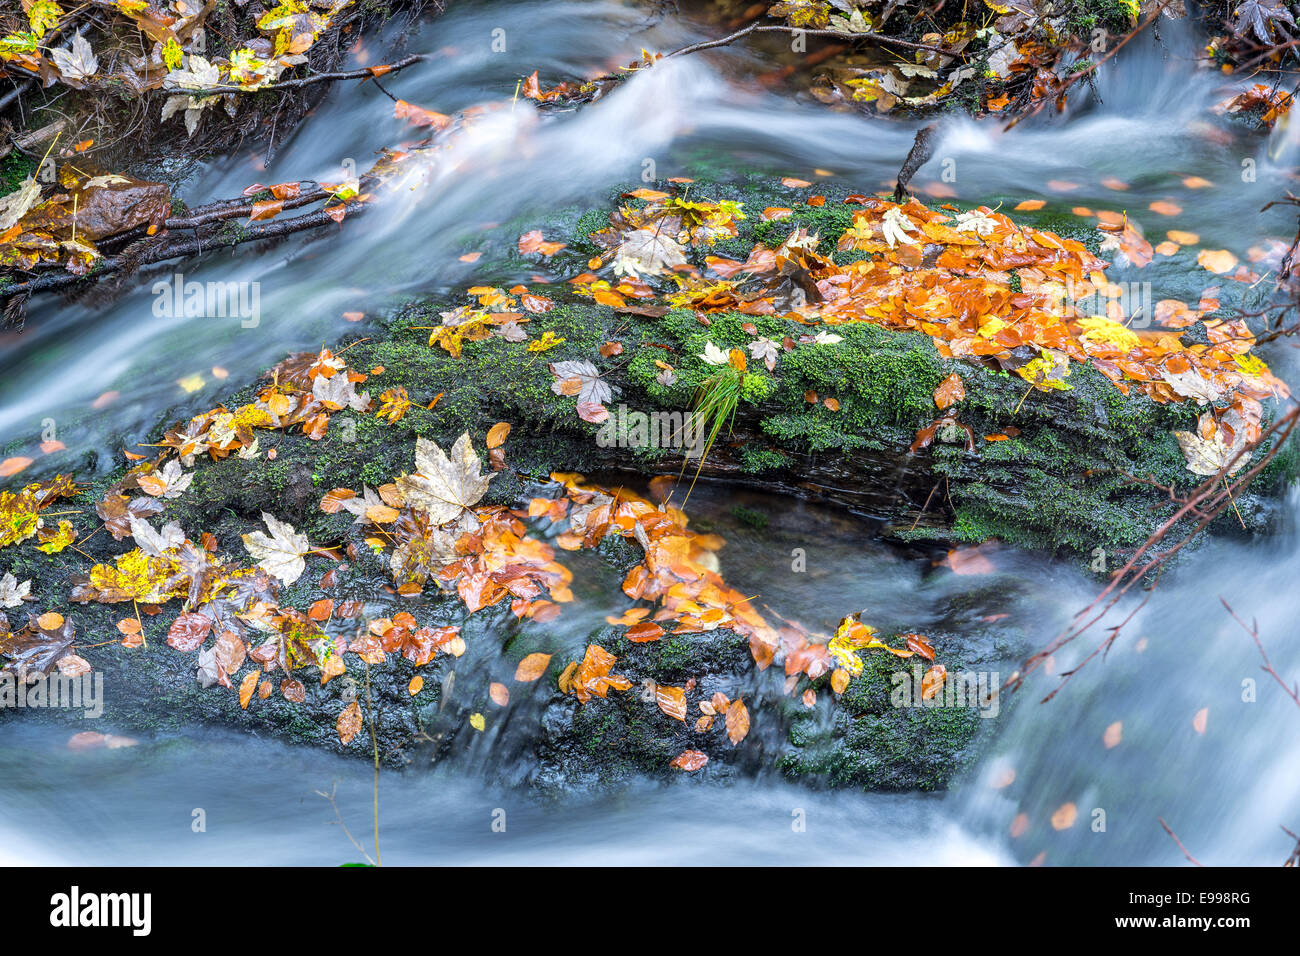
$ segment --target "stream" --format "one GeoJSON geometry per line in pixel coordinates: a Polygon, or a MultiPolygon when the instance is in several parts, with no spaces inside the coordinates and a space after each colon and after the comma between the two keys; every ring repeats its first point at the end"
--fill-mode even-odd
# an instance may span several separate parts
{"type": "MultiPolygon", "coordinates": [[[[771,776],[719,782],[692,779],[552,802],[485,788],[472,753],[448,766],[381,775],[381,840],[385,863],[1016,864],[1161,865],[1183,862],[1158,817],[1206,864],[1280,865],[1294,843],[1279,828],[1300,829],[1300,712],[1263,671],[1252,639],[1222,608],[1220,595],[1258,629],[1276,670],[1290,683],[1300,677],[1300,496],[1291,494],[1280,530],[1267,540],[1207,540],[1162,582],[1107,656],[1090,662],[1051,702],[1039,704],[1058,678],[1039,672],[1000,714],[988,752],[944,795],[814,791],[771,776]],[[1048,820],[1066,802],[1077,806],[1078,823],[1057,832],[1048,820]],[[1119,721],[1123,740],[1109,748],[1102,736],[1119,721]],[[496,809],[506,811],[506,832],[491,828],[496,809]]],[[[541,117],[526,100],[488,114],[466,131],[428,183],[323,239],[300,235],[265,250],[249,246],[139,275],[116,293],[30,303],[26,331],[0,333],[0,443],[53,431],[68,446],[31,469],[105,470],[164,414],[178,419],[202,411],[290,351],[327,344],[359,328],[343,312],[381,313],[405,299],[474,284],[528,281],[528,275],[485,274],[457,257],[478,250],[488,262],[518,238],[520,222],[566,206],[597,203],[653,161],[660,178],[737,169],[816,179],[822,171],[868,192],[890,185],[919,125],[833,111],[757,81],[771,63],[741,45],[662,62],[583,110],[541,117]],[[188,279],[260,283],[260,323],[155,316],[151,285],[179,269],[188,279]]],[[[112,750],[69,750],[69,729],[8,721],[0,734],[0,863],[336,864],[358,859],[321,795],[335,784],[341,817],[364,843],[370,827],[371,771],[365,762],[208,728],[112,750]],[[191,829],[195,809],[203,809],[207,832],[191,829]]],[[[912,184],[995,205],[1042,198],[1052,207],[1128,211],[1154,244],[1175,228],[1248,261],[1249,248],[1295,228],[1287,211],[1257,212],[1294,183],[1295,133],[1255,134],[1223,122],[1210,108],[1228,95],[1221,75],[1197,69],[1195,31],[1169,22],[1127,47],[1064,116],[1042,117],[1011,130],[947,116],[936,153],[912,184]],[[1149,211],[1153,201],[1181,207],[1173,217],[1149,211]]],[[[884,545],[860,521],[803,503],[757,498],[774,520],[759,532],[731,517],[737,496],[709,487],[691,505],[728,540],[719,557],[728,583],[823,631],[850,609],[888,633],[1004,613],[1040,646],[1094,597],[1100,585],[1073,564],[1001,548],[988,575],[960,575],[884,545]],[[790,573],[790,541],[812,528],[807,574],[790,573]]],[[[407,50],[444,54],[383,80],[392,95],[446,113],[510,99],[519,77],[539,69],[544,82],[595,75],[649,50],[671,50],[718,34],[681,16],[653,20],[632,3],[460,3],[413,34],[407,50]],[[505,28],[506,54],[490,48],[495,28],[505,28]]],[[[179,192],[192,205],[235,195],[252,182],[338,178],[347,159],[363,172],[379,149],[408,135],[373,83],[337,88],[264,166],[250,150],[195,168],[179,192]]],[[[1151,281],[1155,298],[1195,299],[1209,285],[1231,306],[1251,291],[1200,269],[1188,248],[1143,269],[1113,269],[1115,281],[1151,281]]],[[[548,626],[572,629],[575,644],[604,610],[594,593],[548,626]]],[[[1068,672],[1105,634],[1099,626],[1056,655],[1052,672],[1068,672]]],[[[1261,351],[1281,378],[1295,381],[1295,354],[1283,343],[1261,351]]],[[[383,61],[384,37],[368,37],[353,66],[383,61]]]]}

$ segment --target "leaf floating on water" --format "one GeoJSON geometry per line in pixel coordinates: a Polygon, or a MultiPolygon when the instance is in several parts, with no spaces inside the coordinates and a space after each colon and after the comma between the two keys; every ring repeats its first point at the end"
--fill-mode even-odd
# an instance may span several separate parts
{"type": "Polygon", "coordinates": [[[513,678],[518,682],[525,683],[535,681],[541,677],[546,671],[552,658],[550,654],[536,652],[528,655],[520,661],[513,678]]]}
{"type": "Polygon", "coordinates": [[[1116,721],[1108,726],[1103,735],[1103,742],[1106,749],[1112,749],[1117,746],[1122,742],[1122,722],[1116,721]]]}
{"type": "Polygon", "coordinates": [[[1077,818],[1077,808],[1075,804],[1071,802],[1067,802],[1058,808],[1053,814],[1051,818],[1051,824],[1054,829],[1058,831],[1068,829],[1073,826],[1077,818]]]}
{"type": "Polygon", "coordinates": [[[1197,734],[1205,734],[1207,728],[1209,709],[1208,707],[1198,711],[1194,717],[1193,722],[1193,727],[1197,734]]]}
{"type": "Polygon", "coordinates": [[[404,504],[426,513],[435,524],[442,525],[453,522],[464,530],[472,530],[479,522],[469,509],[483,497],[494,474],[481,474],[481,460],[473,450],[468,431],[459,437],[453,446],[450,457],[434,442],[424,438],[417,438],[416,459],[416,473],[398,479],[396,484],[404,504]]]}

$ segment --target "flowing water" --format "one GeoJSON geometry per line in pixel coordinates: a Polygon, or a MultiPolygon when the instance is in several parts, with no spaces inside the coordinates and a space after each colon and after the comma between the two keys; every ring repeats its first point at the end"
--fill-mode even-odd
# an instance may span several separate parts
{"type": "MultiPolygon", "coordinates": [[[[1291,847],[1279,825],[1300,828],[1300,711],[1262,671],[1253,641],[1221,608],[1220,594],[1258,628],[1278,672],[1291,681],[1299,674],[1300,550],[1292,498],[1283,530],[1266,541],[1209,541],[1161,585],[1106,658],[1092,661],[1053,702],[1038,704],[1057,678],[1039,674],[999,717],[991,751],[944,796],[814,792],[773,778],[715,783],[694,780],[548,804],[484,788],[474,760],[382,777],[385,862],[568,862],[1013,863],[1162,864],[1182,859],[1156,820],[1162,816],[1205,863],[1279,864],[1291,847]],[[1064,803],[1076,804],[1079,821],[1058,833],[1048,819],[1064,803]],[[1119,721],[1123,742],[1108,749],[1102,735],[1119,721]],[[507,812],[505,835],[490,828],[496,808],[507,812]]],[[[832,112],[758,81],[770,64],[741,46],[663,62],[586,109],[540,118],[525,101],[493,111],[464,133],[428,182],[324,239],[299,237],[267,249],[244,247],[180,266],[187,280],[260,283],[260,323],[156,316],[151,284],[174,269],[138,277],[113,296],[32,303],[26,332],[0,335],[0,442],[40,439],[49,419],[68,448],[40,465],[104,469],[162,415],[193,415],[292,349],[318,346],[356,328],[341,317],[483,279],[457,256],[483,250],[486,263],[517,239],[519,222],[574,203],[592,203],[654,162],[658,176],[690,175],[696,164],[814,178],[823,169],[867,192],[892,182],[916,126],[832,112]]],[[[368,830],[371,780],[365,764],[254,738],[204,731],[116,750],[69,751],[65,730],[7,722],[0,740],[0,862],[336,863],[357,858],[318,791],[338,782],[337,802],[354,835],[368,830]],[[206,811],[207,833],[191,831],[193,809],[206,811]]],[[[1155,243],[1167,229],[1190,231],[1246,260],[1249,248],[1292,229],[1285,212],[1257,213],[1289,184],[1296,148],[1284,129],[1270,140],[1223,123],[1210,109],[1227,95],[1221,75],[1196,70],[1194,33],[1165,23],[1161,38],[1136,41],[1101,73],[1095,98],[1010,131],[949,117],[934,157],[912,185],[991,203],[1041,198],[1056,206],[1131,212],[1155,243]],[[1159,200],[1182,208],[1172,217],[1148,211],[1159,200]]],[[[860,606],[878,627],[925,631],[927,624],[1004,613],[1041,644],[1097,592],[1095,580],[1042,556],[998,551],[992,575],[963,576],[876,544],[857,523],[805,505],[765,502],[777,519],[762,533],[729,522],[725,495],[712,491],[698,505],[729,541],[720,558],[728,581],[821,629],[860,606]],[[785,534],[817,526],[807,575],[791,575],[785,534]]],[[[441,55],[383,81],[395,96],[448,113],[483,103],[508,103],[519,76],[538,68],[546,79],[585,77],[635,59],[641,48],[671,50],[717,33],[679,17],[652,20],[638,6],[599,1],[461,4],[416,32],[407,49],[441,55]],[[506,28],[507,53],[492,52],[492,30],[506,28]]],[[[377,150],[404,137],[385,96],[370,83],[337,89],[263,168],[259,154],[212,159],[181,187],[191,205],[236,194],[251,182],[340,178],[345,160],[364,170],[377,150]]],[[[1152,281],[1155,296],[1192,300],[1213,284],[1228,305],[1251,293],[1245,284],[1216,280],[1186,251],[1115,279],[1152,281]]],[[[1052,671],[1064,673],[1104,635],[1099,629],[1057,655],[1052,671]]],[[[1278,346],[1265,355],[1284,378],[1295,369],[1290,351],[1278,346]]],[[[357,62],[382,62],[382,40],[370,39],[357,62]]],[[[585,615],[606,614],[591,594],[585,615]]]]}

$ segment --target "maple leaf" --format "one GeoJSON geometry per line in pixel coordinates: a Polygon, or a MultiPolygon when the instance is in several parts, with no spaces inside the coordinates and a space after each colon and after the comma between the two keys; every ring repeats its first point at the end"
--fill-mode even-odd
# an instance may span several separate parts
{"type": "Polygon", "coordinates": [[[5,232],[14,226],[41,198],[41,184],[29,177],[18,189],[0,198],[0,232],[5,232]]]}
{"type": "Polygon", "coordinates": [[[184,473],[180,462],[174,459],[168,461],[162,468],[150,474],[139,474],[136,480],[142,490],[148,495],[170,499],[178,498],[190,486],[194,475],[184,473]]]}
{"type": "Polygon", "coordinates": [[[51,58],[65,82],[77,82],[95,75],[98,70],[98,62],[89,43],[79,34],[75,34],[69,49],[55,49],[50,51],[51,58]]]}
{"type": "Polygon", "coordinates": [[[613,397],[613,389],[601,376],[600,371],[588,360],[570,360],[550,364],[549,369],[557,379],[551,385],[551,390],[558,395],[576,395],[579,405],[602,405],[613,397]]]}
{"type": "Polygon", "coordinates": [[[1200,405],[1215,401],[1222,396],[1223,391],[1213,380],[1205,378],[1193,367],[1178,374],[1162,369],[1161,378],[1180,396],[1193,399],[1200,405]]]}
{"type": "Polygon", "coordinates": [[[176,563],[167,557],[151,556],[138,548],[115,557],[114,564],[97,564],[90,569],[87,579],[74,585],[70,598],[77,602],[117,603],[127,601],[150,604],[162,604],[184,593],[186,580],[180,572],[176,563]]]}
{"type": "Polygon", "coordinates": [[[709,339],[705,344],[704,352],[697,354],[699,358],[709,365],[719,366],[728,364],[728,354],[718,347],[709,339]]]}
{"type": "Polygon", "coordinates": [[[982,238],[991,234],[998,226],[998,222],[980,210],[973,210],[959,214],[953,228],[960,232],[970,232],[982,238]]]}
{"type": "Polygon", "coordinates": [[[402,387],[396,387],[383,391],[379,397],[381,405],[375,416],[387,421],[391,424],[398,422],[407,412],[411,405],[406,389],[402,387]]]}
{"type": "Polygon", "coordinates": [[[160,532],[154,530],[147,520],[130,516],[131,535],[142,551],[153,557],[162,557],[165,553],[180,547],[185,542],[186,538],[179,524],[173,521],[163,526],[160,532]]]}
{"type": "Polygon", "coordinates": [[[891,248],[898,244],[908,244],[912,242],[908,234],[916,231],[917,227],[902,211],[900,207],[891,207],[884,215],[881,222],[882,236],[891,248]]]}
{"type": "Polygon", "coordinates": [[[263,512],[262,517],[271,535],[258,531],[243,535],[242,539],[249,554],[258,560],[258,566],[284,584],[292,584],[306,570],[303,555],[310,551],[311,547],[305,534],[298,533],[290,523],[280,521],[269,513],[263,512]]]}
{"type": "Polygon", "coordinates": [[[337,501],[340,509],[347,511],[355,516],[354,524],[369,522],[376,524],[390,523],[398,517],[397,511],[386,503],[381,496],[368,486],[363,486],[363,495],[359,497],[355,496],[337,501]]]}
{"type": "Polygon", "coordinates": [[[1261,43],[1271,46],[1275,30],[1281,32],[1282,24],[1295,28],[1296,24],[1284,0],[1245,0],[1232,11],[1236,17],[1231,29],[1238,37],[1252,32],[1261,43]]]}
{"type": "Polygon", "coordinates": [[[421,437],[417,439],[415,459],[417,472],[400,478],[395,482],[405,505],[427,513],[435,524],[444,525],[453,522],[463,530],[471,530],[478,525],[478,520],[469,509],[483,497],[494,474],[481,475],[481,460],[473,450],[468,431],[459,437],[453,446],[450,459],[437,443],[421,437]]]}
{"type": "Polygon", "coordinates": [[[440,569],[456,560],[459,556],[456,549],[458,534],[432,526],[427,515],[407,512],[400,520],[394,530],[400,541],[390,557],[390,568],[395,582],[400,586],[409,584],[422,585],[440,569]]]}
{"type": "Polygon", "coordinates": [[[773,371],[775,367],[779,353],[777,344],[766,337],[761,337],[748,345],[752,359],[762,360],[769,371],[773,371]]]}
{"type": "Polygon", "coordinates": [[[25,581],[20,584],[11,572],[5,572],[0,578],[0,608],[11,608],[20,606],[30,595],[31,580],[25,581]]]}
{"type": "MultiPolygon", "coordinates": [[[[1202,427],[1198,432],[1174,431],[1173,434],[1183,452],[1188,470],[1198,475],[1211,476],[1218,474],[1246,443],[1245,435],[1239,431],[1231,447],[1225,442],[1222,430],[1215,428],[1207,438],[1203,433],[1209,429],[1202,427]]],[[[1242,454],[1226,474],[1231,475],[1244,468],[1250,458],[1250,454],[1242,454]]]]}
{"type": "Polygon", "coordinates": [[[96,506],[96,511],[115,540],[122,540],[131,534],[131,521],[136,518],[143,519],[161,513],[165,507],[164,503],[154,498],[141,496],[133,499],[121,494],[111,491],[96,506]]]}
{"type": "Polygon", "coordinates": [[[618,248],[615,270],[616,274],[638,274],[661,275],[672,270],[676,266],[683,266],[687,264],[684,247],[666,229],[652,228],[635,229],[624,235],[618,248]]]}
{"type": "Polygon", "coordinates": [[[332,411],[336,411],[348,408],[364,413],[369,407],[370,401],[369,393],[358,394],[355,390],[355,384],[345,374],[336,374],[329,377],[319,376],[313,381],[312,392],[314,397],[332,411]]]}
{"type": "Polygon", "coordinates": [[[73,544],[77,536],[71,522],[64,520],[59,521],[56,529],[51,530],[43,519],[38,523],[37,534],[38,544],[36,549],[45,553],[54,554],[73,544]]]}
{"type": "Polygon", "coordinates": [[[30,674],[48,674],[69,651],[74,639],[74,627],[71,621],[56,613],[30,617],[27,627],[15,632],[0,632],[0,656],[10,658],[10,663],[5,667],[17,672],[20,680],[26,680],[30,674]]]}

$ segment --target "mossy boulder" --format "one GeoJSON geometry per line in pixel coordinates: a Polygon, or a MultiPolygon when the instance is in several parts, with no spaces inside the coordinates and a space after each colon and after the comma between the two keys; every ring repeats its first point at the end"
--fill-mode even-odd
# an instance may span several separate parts
{"type": "MultiPolygon", "coordinates": [[[[332,347],[355,369],[368,372],[371,394],[401,386],[414,404],[395,424],[355,410],[336,411],[319,441],[298,432],[261,432],[261,456],[199,462],[189,489],[165,510],[193,538],[208,531],[226,554],[243,555],[240,539],[269,511],[323,545],[352,546],[347,570],[332,584],[321,583],[334,561],[310,555],[307,573],[280,595],[282,604],[303,610],[320,597],[365,601],[370,617],[408,609],[422,625],[461,624],[468,649],[464,658],[439,657],[421,669],[398,657],[368,671],[350,660],[348,674],[322,685],[308,677],[306,702],[293,705],[276,694],[241,709],[233,692],[197,687],[194,658],[164,643],[174,608],[143,616],[147,648],[119,647],[122,606],[67,606],[71,580],[87,563],[71,549],[51,558],[26,545],[6,548],[0,559],[21,581],[31,577],[41,610],[60,609],[75,621],[87,661],[106,674],[109,722],[169,732],[212,721],[366,756],[372,750],[368,732],[344,748],[334,729],[339,712],[352,700],[368,701],[383,761],[466,759],[504,781],[553,790],[643,776],[682,776],[668,762],[687,747],[707,752],[706,779],[772,768],[830,785],[891,789],[940,789],[967,763],[996,721],[980,719],[978,708],[894,706],[893,675],[912,666],[880,651],[866,656],[867,665],[837,700],[825,675],[787,695],[780,666],[758,672],[743,638],[725,629],[638,645],[599,623],[581,634],[515,618],[504,605],[467,616],[454,594],[397,599],[384,557],[371,551],[349,513],[325,514],[318,503],[329,489],[375,487],[412,470],[417,437],[448,446],[467,431],[479,451],[492,424],[510,422],[504,467],[491,482],[485,503],[518,506],[562,471],[616,480],[682,473],[843,505],[914,549],[998,539],[1089,559],[1138,546],[1169,512],[1166,496],[1128,475],[1188,488],[1192,483],[1171,430],[1193,425],[1195,410],[1122,393],[1100,374],[1077,365],[1068,391],[1027,391],[1023,380],[939,355],[929,337],[864,324],[835,326],[836,343],[805,342],[781,355],[774,371],[750,361],[734,419],[701,463],[675,444],[631,442],[634,413],[688,414],[713,367],[700,358],[706,346],[744,347],[758,334],[780,341],[809,331],[789,318],[674,311],[654,317],[602,305],[559,285],[532,287],[554,299],[554,309],[529,316],[527,342],[494,337],[466,344],[459,358],[428,344],[429,332],[461,297],[416,301],[332,347]],[[692,682],[695,690],[744,700],[756,718],[754,735],[736,748],[717,727],[702,735],[644,699],[648,687],[692,682]],[[583,704],[559,692],[555,677],[592,642],[614,653],[634,689],[583,704]],[[609,422],[586,422],[577,414],[576,398],[556,393],[549,363],[590,360],[615,390],[609,422]],[[918,432],[938,417],[933,390],[954,372],[966,383],[959,416],[969,431],[940,430],[930,447],[908,452],[918,432]],[[546,676],[513,688],[507,710],[488,699],[491,682],[509,682],[520,659],[535,650],[554,655],[546,676]],[[548,332],[560,343],[546,352],[528,349],[548,332]],[[665,385],[659,361],[673,366],[675,381],[665,385]]],[[[797,212],[781,224],[745,219],[739,236],[712,251],[742,259],[756,240],[778,241],[799,225],[833,243],[849,216],[829,188],[825,206],[800,204],[769,181],[755,179],[711,192],[761,209],[784,197],[797,212]]],[[[934,633],[950,672],[996,673],[1024,650],[1022,636],[1006,629],[953,626],[934,633]]],[[[1267,529],[1273,492],[1295,474],[1295,456],[1287,452],[1236,505],[1250,531],[1267,529]]],[[[612,595],[639,554],[635,544],[612,539],[583,558],[584,576],[612,595]]],[[[548,223],[547,235],[566,235],[575,270],[594,251],[587,238],[602,217],[573,209],[548,223]]],[[[124,469],[88,458],[80,495],[66,506],[88,514],[124,469]]],[[[515,252],[487,268],[506,287],[539,267],[515,252]]],[[[101,534],[93,546],[99,558],[128,549],[101,534]]],[[[230,408],[252,399],[252,383],[225,403],[230,408]]],[[[171,419],[137,440],[157,443],[171,419]]],[[[1234,514],[1220,525],[1240,529],[1234,514]]]]}

